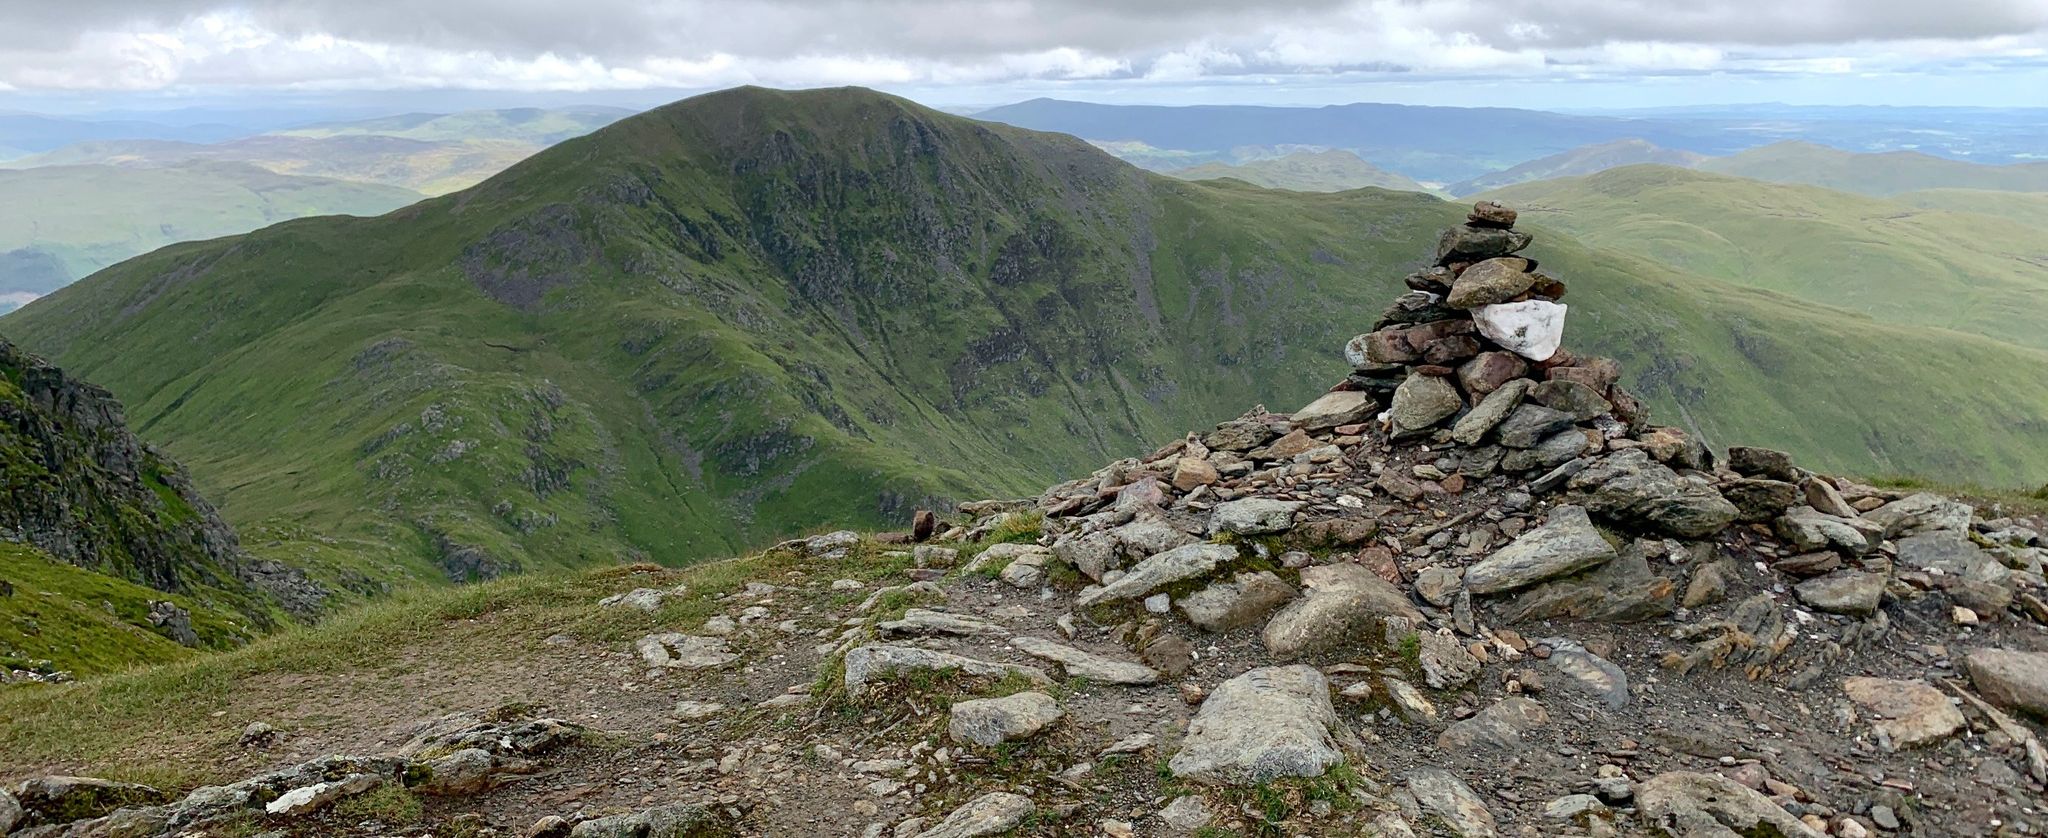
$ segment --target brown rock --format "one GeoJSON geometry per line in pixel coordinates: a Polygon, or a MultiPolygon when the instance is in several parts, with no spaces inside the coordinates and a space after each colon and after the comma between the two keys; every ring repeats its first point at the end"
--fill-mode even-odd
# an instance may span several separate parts
{"type": "Polygon", "coordinates": [[[1220,478],[1219,472],[1207,459],[1190,456],[1183,456],[1178,459],[1172,479],[1172,485],[1181,492],[1187,492],[1199,487],[1216,483],[1220,478]]]}
{"type": "Polygon", "coordinates": [[[1447,367],[1455,365],[1478,354],[1481,348],[1476,338],[1465,335],[1455,335],[1432,342],[1421,354],[1425,364],[1447,367]]]}
{"type": "Polygon", "coordinates": [[[1497,390],[1507,382],[1525,376],[1528,371],[1528,363],[1513,352],[1493,351],[1481,353],[1459,367],[1457,372],[1460,383],[1466,391],[1477,397],[1489,394],[1497,390]]]}
{"type": "Polygon", "coordinates": [[[1517,212],[1496,201],[1480,201],[1475,204],[1473,209],[1468,215],[1468,223],[1474,226],[1482,226],[1506,229],[1512,228],[1517,219],[1517,212]]]}
{"type": "Polygon", "coordinates": [[[1572,366],[1551,368],[1547,373],[1549,380],[1566,380],[1578,382],[1605,396],[1618,381],[1621,374],[1621,368],[1617,361],[1605,357],[1589,356],[1580,358],[1572,366]]]}
{"type": "Polygon", "coordinates": [[[1383,546],[1372,546],[1361,549],[1357,558],[1358,562],[1376,575],[1392,584],[1400,584],[1404,581],[1402,574],[1391,550],[1383,546]]]}
{"type": "Polygon", "coordinates": [[[1535,283],[1530,287],[1530,293],[1538,297],[1546,298],[1552,301],[1560,300],[1566,295],[1567,287],[1564,283],[1548,275],[1539,272],[1535,283]]]}
{"type": "Polygon", "coordinates": [[[1576,356],[1567,349],[1561,348],[1550,357],[1533,365],[1538,369],[1546,371],[1555,367],[1570,366],[1576,361],[1576,356]]]}
{"type": "Polygon", "coordinates": [[[1965,719],[1942,692],[1921,681],[1905,681],[1852,676],[1844,681],[1843,688],[1848,697],[1877,717],[1872,726],[1886,737],[1892,750],[1936,742],[1963,728],[1965,719]]]}
{"type": "Polygon", "coordinates": [[[1413,367],[1412,371],[1419,375],[1440,378],[1450,378],[1456,373],[1452,367],[1430,364],[1424,364],[1413,367]]]}
{"type": "Polygon", "coordinates": [[[1473,265],[1457,277],[1445,301],[1451,308],[1464,309],[1507,302],[1528,291],[1536,280],[1536,275],[1529,272],[1530,262],[1513,256],[1486,260],[1473,265]]]}
{"type": "Polygon", "coordinates": [[[1177,678],[1186,673],[1191,666],[1193,659],[1193,648],[1188,641],[1174,634],[1164,634],[1150,642],[1141,654],[1141,658],[1146,665],[1170,678],[1177,678]]]}
{"type": "Polygon", "coordinates": [[[914,513],[910,536],[913,542],[922,543],[928,541],[935,533],[937,522],[935,514],[929,510],[919,509],[914,513]]]}
{"type": "Polygon", "coordinates": [[[1277,460],[1290,459],[1299,454],[1321,447],[1321,443],[1304,431],[1297,429],[1279,438],[1264,448],[1249,453],[1254,459],[1277,460]]]}
{"type": "Polygon", "coordinates": [[[1832,551],[1821,551],[1780,559],[1771,565],[1774,570],[1789,575],[1802,578],[1820,576],[1841,568],[1843,563],[1839,555],[1832,551]]]}
{"type": "Polygon", "coordinates": [[[1385,364],[1407,364],[1419,360],[1420,355],[1408,342],[1403,328],[1387,328],[1366,335],[1365,356],[1371,362],[1385,364]]]}

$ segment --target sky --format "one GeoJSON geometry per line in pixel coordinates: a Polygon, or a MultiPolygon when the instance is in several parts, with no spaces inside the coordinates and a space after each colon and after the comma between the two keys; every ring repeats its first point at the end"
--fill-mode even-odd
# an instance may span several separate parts
{"type": "Polygon", "coordinates": [[[2048,107],[2048,0],[765,0],[16,0],[0,0],[0,109],[76,112],[264,103],[432,109],[583,102],[646,107],[687,93],[744,84],[796,87],[864,85],[964,109],[1043,96],[1108,102],[1322,104],[1360,101],[1591,109],[1750,102],[2048,107]]]}

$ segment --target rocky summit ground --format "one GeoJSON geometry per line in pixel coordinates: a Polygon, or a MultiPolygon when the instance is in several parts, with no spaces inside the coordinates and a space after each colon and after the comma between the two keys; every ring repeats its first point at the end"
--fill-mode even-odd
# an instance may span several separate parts
{"type": "Polygon", "coordinates": [[[1546,354],[1547,367],[1497,354],[1530,343],[1533,327],[1501,332],[1496,304],[1546,311],[1564,291],[1526,259],[1478,271],[1487,288],[1456,287],[1491,255],[1457,248],[1526,248],[1528,239],[1467,231],[1446,235],[1441,294],[1420,288],[1362,341],[1357,375],[1290,415],[1259,410],[1024,500],[973,502],[894,534],[826,533],[741,559],[677,571],[639,565],[572,577],[521,577],[392,605],[316,630],[162,670],[2,695],[0,833],[15,836],[918,836],[1675,836],[1681,838],[2047,835],[2048,629],[2041,508],[1881,488],[1805,470],[1783,452],[1737,447],[1721,458],[1679,429],[1652,425],[1602,360],[1546,354]]]}

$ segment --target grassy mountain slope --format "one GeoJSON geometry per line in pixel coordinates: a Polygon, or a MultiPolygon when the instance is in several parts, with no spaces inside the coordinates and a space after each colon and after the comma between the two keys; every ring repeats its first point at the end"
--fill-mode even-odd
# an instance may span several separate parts
{"type": "Polygon", "coordinates": [[[0,205],[18,208],[0,217],[0,292],[47,293],[80,276],[169,243],[241,233],[287,219],[326,214],[374,215],[417,201],[420,194],[393,187],[320,178],[284,176],[248,164],[192,163],[162,168],[136,168],[107,165],[56,166],[16,171],[0,170],[0,205]]]}
{"type": "Polygon", "coordinates": [[[374,135],[431,141],[503,140],[543,146],[585,134],[632,114],[629,109],[602,107],[576,107],[551,109],[530,108],[466,111],[449,114],[415,113],[372,119],[320,124],[274,132],[279,135],[313,138],[374,135]]]}
{"type": "Polygon", "coordinates": [[[1856,153],[1807,142],[1786,141],[1703,162],[1697,167],[1705,171],[1782,183],[1802,183],[1850,192],[1881,196],[1916,190],[1958,188],[2032,192],[2048,191],[2048,162],[1996,166],[1953,160],[1915,152],[1856,153]]]}
{"type": "MultiPolygon", "coordinates": [[[[1149,176],[1075,139],[955,118],[872,92],[738,89],[685,100],[552,148],[476,188],[371,219],[311,218],[220,241],[173,246],[114,267],[0,320],[0,328],[116,390],[140,428],[190,464],[260,556],[311,565],[321,578],[458,578],[630,557],[680,563],[825,525],[893,525],[927,497],[1023,493],[1266,402],[1291,409],[1345,371],[1337,347],[1369,324],[1462,210],[1428,196],[1372,190],[1317,195],[1149,176]]],[[[1888,325],[1581,246],[1553,233],[1538,246],[1545,264],[1573,282],[1574,346],[1623,358],[1639,391],[1713,440],[1786,445],[1823,467],[2039,482],[2048,465],[2048,355],[1950,333],[1888,325]]]]}
{"type": "Polygon", "coordinates": [[[72,165],[112,165],[132,167],[164,167],[199,161],[249,164],[279,174],[322,177],[393,186],[431,195],[444,194],[471,186],[531,155],[539,146],[523,142],[492,140],[431,141],[376,135],[317,137],[262,135],[209,144],[148,140],[118,140],[81,143],[8,162],[8,169],[72,165]]]}
{"type": "Polygon", "coordinates": [[[1525,215],[1592,243],[1643,255],[1697,273],[1864,313],[1880,321],[1953,329],[2035,348],[2048,348],[2048,239],[2039,228],[1987,216],[1917,209],[1882,199],[1806,186],[1776,184],[1656,166],[1619,168],[1591,176],[1524,184],[1484,194],[1522,208],[1525,215]]]}
{"type": "Polygon", "coordinates": [[[258,636],[243,615],[184,594],[168,594],[120,578],[58,562],[38,550],[20,544],[0,543],[0,582],[6,582],[8,594],[0,597],[0,668],[63,671],[82,676],[114,672],[139,666],[189,659],[204,649],[222,650],[241,645],[258,636]],[[148,623],[150,603],[168,600],[188,610],[199,646],[187,648],[148,623]]]}
{"type": "Polygon", "coordinates": [[[1587,175],[1623,166],[1641,164],[1659,164],[1690,168],[1710,158],[1693,152],[1663,148],[1643,140],[1634,138],[1579,147],[1565,152],[1521,163],[1506,169],[1445,187],[1450,194],[1462,196],[1531,181],[1587,175]]]}
{"type": "Polygon", "coordinates": [[[1428,191],[1422,185],[1404,176],[1383,170],[1350,152],[1341,150],[1328,150],[1319,152],[1295,152],[1273,158],[1249,161],[1236,164],[1208,163],[1168,172],[1175,177],[1192,181],[1235,178],[1263,187],[1297,191],[1330,192],[1369,187],[1418,192],[1428,191]]]}
{"type": "Polygon", "coordinates": [[[2048,230],[2048,192],[2018,192],[1981,189],[1933,189],[1900,193],[1890,196],[1890,200],[1918,208],[1987,215],[2048,230]]]}

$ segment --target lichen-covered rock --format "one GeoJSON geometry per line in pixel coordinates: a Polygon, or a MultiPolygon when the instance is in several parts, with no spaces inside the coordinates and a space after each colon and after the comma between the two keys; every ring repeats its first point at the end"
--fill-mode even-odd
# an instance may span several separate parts
{"type": "Polygon", "coordinates": [[[719,833],[723,820],[715,811],[695,804],[672,804],[651,808],[640,812],[590,820],[577,824],[570,833],[571,838],[701,838],[719,833]]]}
{"type": "Polygon", "coordinates": [[[1230,580],[1217,581],[1202,589],[1179,599],[1176,604],[1189,621],[1199,627],[1212,632],[1223,632],[1259,621],[1295,597],[1296,589],[1270,571],[1242,572],[1230,580]]]}
{"type": "Polygon", "coordinates": [[[1085,591],[1076,599],[1077,606],[1088,607],[1098,603],[1141,598],[1160,588],[1185,580],[1198,578],[1212,573],[1219,565],[1236,560],[1238,554],[1236,548],[1226,545],[1199,543],[1184,546],[1150,557],[1140,562],[1114,581],[1101,587],[1085,591]]]}
{"type": "Polygon", "coordinates": [[[1209,530],[1211,534],[1261,535],[1288,531],[1293,527],[1296,513],[1307,504],[1299,502],[1264,498],[1246,498],[1218,504],[1210,515],[1209,530]]]}
{"type": "Polygon", "coordinates": [[[954,741],[986,747],[995,747],[1005,742],[1026,739],[1036,735],[1060,720],[1065,713],[1051,696],[1039,692],[1027,691],[999,698],[966,700],[954,703],[950,710],[948,734],[954,741]]]}
{"type": "Polygon", "coordinates": [[[1327,678],[1312,667],[1299,665],[1254,669],[1220,684],[1206,699],[1191,722],[1180,749],[1167,764],[1175,776],[1198,782],[1227,785],[1252,785],[1286,777],[1315,777],[1344,759],[1338,736],[1343,724],[1332,706],[1327,678]]]}
{"type": "Polygon", "coordinates": [[[1618,551],[1597,531],[1583,507],[1561,506],[1553,509],[1544,525],[1525,534],[1467,570],[1464,579],[1466,589],[1478,595],[1507,592],[1550,579],[1573,574],[1613,559],[1618,551]]]}
{"type": "Polygon", "coordinates": [[[155,805],[166,802],[170,796],[149,786],[93,778],[69,776],[46,776],[28,779],[15,790],[14,799],[23,812],[22,826],[61,824],[102,816],[124,807],[155,805]]]}
{"type": "Polygon", "coordinates": [[[970,677],[1001,678],[1015,674],[1036,684],[1049,685],[1051,681],[1042,670],[1027,666],[993,663],[927,649],[879,644],[867,644],[849,651],[844,660],[844,681],[848,696],[861,699],[878,681],[899,679],[914,672],[937,673],[951,672],[970,677]]]}
{"type": "Polygon", "coordinates": [[[1010,792],[991,792],[971,800],[957,809],[932,829],[916,833],[916,838],[981,838],[1005,834],[1019,826],[1036,811],[1035,805],[1028,797],[1010,792]]]}
{"type": "Polygon", "coordinates": [[[1463,399],[1448,379],[1435,376],[1411,375],[1396,389],[1389,411],[1397,436],[1413,435],[1429,429],[1458,412],[1464,407],[1463,399]]]}
{"type": "Polygon", "coordinates": [[[1418,626],[1425,621],[1403,592],[1359,564],[1310,566],[1301,570],[1301,582],[1307,593],[1277,613],[1262,631],[1262,641],[1270,654],[1283,660],[1338,650],[1373,637],[1389,616],[1403,618],[1418,626]]]}
{"type": "Polygon", "coordinates": [[[1682,475],[1654,461],[1642,450],[1626,450],[1604,456],[1570,479],[1569,486],[1583,496],[1584,505],[1594,514],[1659,533],[1685,538],[1701,538],[1717,532],[1738,518],[1739,511],[1702,478],[1682,475]]]}
{"type": "Polygon", "coordinates": [[[1723,776],[1690,772],[1667,772],[1642,783],[1635,794],[1640,814],[1653,834],[1678,838],[1747,838],[1751,836],[1778,836],[1782,838],[1826,838],[1762,794],[1723,776]]]}

